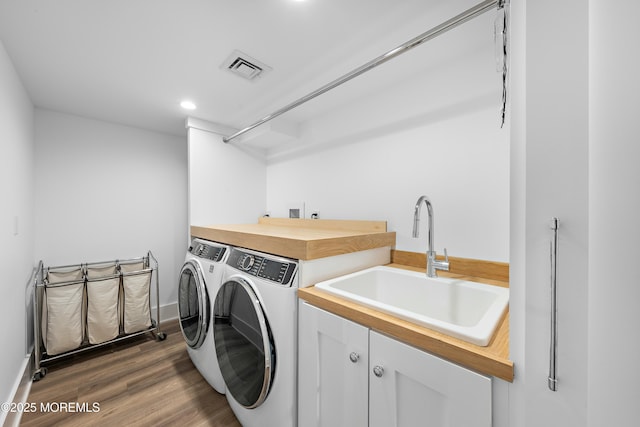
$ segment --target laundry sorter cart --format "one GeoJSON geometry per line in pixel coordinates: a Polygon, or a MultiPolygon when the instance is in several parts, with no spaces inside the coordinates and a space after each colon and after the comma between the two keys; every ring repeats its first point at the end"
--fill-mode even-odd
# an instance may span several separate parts
{"type": "Polygon", "coordinates": [[[155,333],[156,340],[165,340],[166,334],[160,331],[160,320],[158,262],[150,250],[146,256],[138,258],[52,267],[47,267],[40,261],[34,285],[33,300],[35,369],[32,380],[37,381],[46,375],[47,369],[43,364],[67,356],[150,332],[155,333]],[[156,316],[152,316],[151,301],[152,281],[155,277],[156,316]]]}

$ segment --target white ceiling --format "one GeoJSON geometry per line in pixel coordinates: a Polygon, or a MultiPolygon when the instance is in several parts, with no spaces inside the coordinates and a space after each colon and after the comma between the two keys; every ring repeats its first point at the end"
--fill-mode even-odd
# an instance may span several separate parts
{"type": "MultiPolygon", "coordinates": [[[[185,117],[189,115],[239,129],[414,37],[480,1],[476,0],[308,0],[29,0],[0,0],[0,37],[35,105],[44,108],[179,135],[185,135],[185,117]],[[226,58],[237,49],[272,67],[273,71],[250,83],[219,68],[226,58]],[[185,112],[178,104],[184,99],[190,99],[199,106],[193,113],[185,112]]],[[[376,71],[378,81],[373,83],[360,77],[365,84],[355,84],[339,93],[320,97],[314,104],[287,114],[288,120],[299,123],[375,88],[370,85],[387,84],[399,67],[415,74],[415,67],[429,67],[422,58],[413,63],[396,59],[395,69],[376,71]]],[[[455,48],[443,42],[440,56],[455,48]]]]}

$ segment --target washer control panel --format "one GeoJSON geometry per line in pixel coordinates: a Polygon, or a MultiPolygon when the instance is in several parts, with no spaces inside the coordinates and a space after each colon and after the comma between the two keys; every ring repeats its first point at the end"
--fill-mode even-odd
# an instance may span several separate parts
{"type": "Polygon", "coordinates": [[[292,278],[297,268],[297,263],[291,260],[281,258],[269,257],[262,254],[232,248],[228,259],[227,264],[241,271],[253,276],[287,286],[291,285],[292,278]]]}
{"type": "Polygon", "coordinates": [[[221,261],[225,254],[227,248],[210,244],[197,240],[193,240],[189,250],[190,253],[201,258],[211,260],[217,262],[221,261]]]}

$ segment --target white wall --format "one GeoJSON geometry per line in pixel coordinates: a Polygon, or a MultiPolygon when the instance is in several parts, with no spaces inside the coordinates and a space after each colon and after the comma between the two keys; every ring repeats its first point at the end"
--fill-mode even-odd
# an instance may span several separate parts
{"type": "Polygon", "coordinates": [[[640,55],[637,49],[628,49],[640,39],[640,26],[636,23],[640,12],[640,4],[636,1],[627,0],[617,3],[615,8],[611,8],[611,3],[603,0],[589,0],[590,49],[589,68],[590,73],[589,210],[590,214],[589,235],[589,249],[588,398],[588,417],[590,426],[636,426],[640,419],[638,400],[640,336],[638,332],[640,289],[636,265],[640,256],[640,226],[637,219],[640,208],[640,169],[637,164],[640,157],[638,106],[640,91],[640,55]]]}
{"type": "MultiPolygon", "coordinates": [[[[11,402],[27,352],[27,344],[28,336],[32,336],[28,320],[25,315],[29,302],[29,279],[35,267],[34,260],[34,141],[33,132],[34,108],[1,42],[0,43],[0,125],[0,140],[2,151],[0,158],[0,198],[2,205],[0,212],[0,269],[3,273],[0,283],[0,340],[2,347],[0,354],[0,402],[11,402]]],[[[7,414],[0,411],[0,425],[7,414]]]]}
{"type": "MultiPolygon", "coordinates": [[[[262,159],[252,156],[232,145],[223,143],[220,134],[190,126],[188,131],[189,157],[189,225],[199,225],[253,223],[265,213],[266,193],[266,165],[262,159]]],[[[185,238],[189,231],[185,230],[185,238]]]]}
{"type": "Polygon", "coordinates": [[[50,266],[139,257],[151,250],[159,261],[161,304],[175,303],[177,296],[176,282],[184,257],[186,245],[185,231],[187,227],[187,148],[185,139],[178,137],[41,109],[36,109],[36,257],[50,266]]]}
{"type": "Polygon", "coordinates": [[[637,186],[640,181],[637,108],[639,90],[640,54],[629,46],[640,37],[640,30],[636,23],[640,5],[629,0],[619,3],[612,10],[610,2],[600,0],[556,2],[537,0],[513,3],[513,54],[512,191],[510,330],[511,356],[516,366],[516,378],[509,391],[510,426],[636,426],[640,417],[638,398],[640,337],[637,333],[640,292],[635,265],[640,255],[638,217],[640,198],[637,186]],[[549,330],[549,217],[560,217],[560,243],[558,259],[558,391],[547,390],[549,330]],[[549,29],[563,28],[561,33],[549,29]]]}
{"type": "MultiPolygon", "coordinates": [[[[302,137],[289,152],[271,155],[267,173],[267,209],[274,216],[288,216],[289,205],[305,202],[306,218],[316,209],[325,219],[364,219],[387,220],[389,230],[397,231],[397,249],[419,252],[426,251],[426,210],[423,209],[420,240],[411,238],[414,205],[421,194],[429,196],[433,204],[435,220],[435,247],[440,254],[445,246],[450,255],[471,258],[509,262],[509,130],[500,128],[498,117],[501,93],[500,76],[495,70],[491,22],[480,28],[490,34],[474,34],[484,40],[463,55],[435,65],[426,72],[419,72],[382,91],[373,86],[371,94],[354,104],[344,106],[301,126],[302,137]]],[[[460,37],[471,37],[475,35],[464,34],[460,37]]]]}
{"type": "Polygon", "coordinates": [[[587,426],[588,346],[588,300],[589,222],[588,47],[588,6],[584,1],[574,0],[561,2],[536,0],[524,2],[512,2],[512,96],[513,104],[511,176],[512,194],[510,273],[510,356],[515,366],[515,378],[509,392],[510,426],[587,426]],[[552,235],[549,224],[553,216],[560,218],[558,265],[558,391],[553,393],[547,386],[550,337],[550,242],[552,235]]]}

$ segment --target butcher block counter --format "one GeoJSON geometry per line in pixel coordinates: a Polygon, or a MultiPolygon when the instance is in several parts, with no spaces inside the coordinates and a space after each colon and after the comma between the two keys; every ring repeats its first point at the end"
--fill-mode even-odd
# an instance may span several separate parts
{"type": "MultiPolygon", "coordinates": [[[[215,225],[209,226],[191,226],[191,236],[195,237],[300,260],[314,260],[366,250],[395,246],[395,232],[387,232],[386,221],[319,220],[272,218],[265,217],[252,224],[215,225]]],[[[487,347],[480,347],[449,336],[323,292],[311,287],[298,289],[298,297],[314,305],[389,335],[410,344],[482,373],[513,382],[514,368],[509,358],[509,331],[508,310],[502,320],[492,340],[487,347]]],[[[440,276],[457,278],[508,287],[508,264],[449,257],[451,267],[449,272],[439,272],[440,276]]],[[[425,271],[426,255],[393,250],[390,266],[420,271],[425,271]]],[[[311,280],[310,285],[318,282],[311,280]]]]}
{"type": "MultiPolygon", "coordinates": [[[[514,364],[509,358],[509,325],[508,310],[504,315],[489,345],[485,347],[474,345],[416,324],[321,291],[312,286],[298,290],[298,297],[313,305],[395,338],[399,340],[484,374],[493,376],[511,382],[514,376],[514,364]]],[[[449,257],[451,265],[451,272],[438,271],[439,276],[480,282],[498,286],[508,287],[508,265],[506,264],[449,257]],[[470,274],[470,269],[474,269],[481,277],[470,274]]],[[[418,265],[426,262],[425,254],[415,254],[399,251],[392,251],[392,267],[424,272],[425,266],[416,267],[415,258],[425,258],[418,265]]]]}
{"type": "Polygon", "coordinates": [[[264,217],[259,219],[259,223],[203,226],[191,226],[191,236],[195,237],[300,260],[310,260],[383,247],[395,247],[395,232],[387,232],[386,221],[366,221],[272,218],[264,217]]]}

